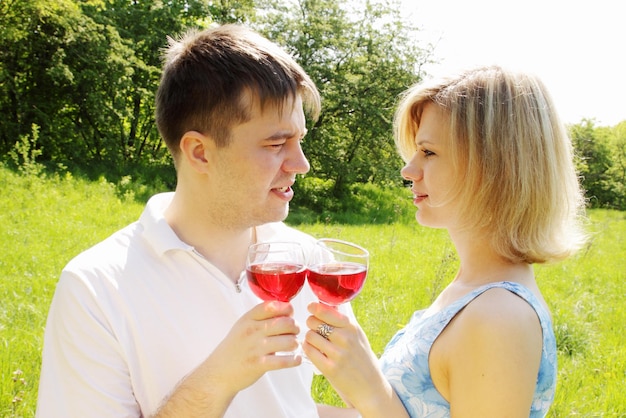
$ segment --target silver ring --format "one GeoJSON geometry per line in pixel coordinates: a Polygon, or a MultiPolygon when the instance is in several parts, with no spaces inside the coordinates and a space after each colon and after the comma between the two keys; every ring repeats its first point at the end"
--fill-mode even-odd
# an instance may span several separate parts
{"type": "Polygon", "coordinates": [[[329,325],[325,323],[321,323],[317,328],[317,333],[327,340],[329,339],[330,334],[332,334],[334,327],[329,325]]]}

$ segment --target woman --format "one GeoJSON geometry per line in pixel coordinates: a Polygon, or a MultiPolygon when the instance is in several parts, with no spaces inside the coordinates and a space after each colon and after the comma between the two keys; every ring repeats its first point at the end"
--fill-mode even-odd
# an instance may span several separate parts
{"type": "Polygon", "coordinates": [[[326,416],[401,417],[544,417],[553,400],[556,381],[556,345],[549,310],[536,283],[532,264],[566,259],[586,241],[580,225],[585,204],[574,167],[572,145],[543,84],[533,76],[510,72],[496,66],[472,69],[450,78],[411,87],[401,98],[394,125],[397,147],[406,164],[400,173],[412,183],[417,221],[423,226],[447,229],[461,263],[454,279],[427,309],[416,312],[407,326],[391,340],[380,360],[376,359],[362,330],[342,315],[316,303],[310,304],[305,353],[353,409],[325,408],[326,416]]]}

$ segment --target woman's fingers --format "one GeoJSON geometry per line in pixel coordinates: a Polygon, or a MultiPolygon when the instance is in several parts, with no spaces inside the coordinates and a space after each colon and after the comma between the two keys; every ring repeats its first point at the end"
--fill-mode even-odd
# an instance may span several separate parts
{"type": "MultiPolygon", "coordinates": [[[[345,315],[335,308],[318,302],[313,302],[308,305],[308,309],[311,314],[319,319],[321,323],[326,323],[332,326],[337,327],[347,327],[350,323],[350,318],[345,315]]],[[[319,325],[318,323],[316,327],[319,325]]]]}

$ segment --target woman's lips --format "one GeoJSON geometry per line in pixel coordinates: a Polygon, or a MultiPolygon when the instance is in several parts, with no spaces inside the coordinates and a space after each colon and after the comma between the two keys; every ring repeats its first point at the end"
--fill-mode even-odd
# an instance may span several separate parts
{"type": "Polygon", "coordinates": [[[428,197],[428,195],[415,193],[413,198],[413,202],[416,206],[428,197]]]}

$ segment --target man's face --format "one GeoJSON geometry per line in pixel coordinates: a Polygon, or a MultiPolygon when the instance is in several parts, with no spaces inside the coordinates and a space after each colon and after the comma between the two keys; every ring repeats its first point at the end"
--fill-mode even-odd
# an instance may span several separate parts
{"type": "Polygon", "coordinates": [[[293,101],[288,101],[282,109],[269,105],[261,112],[259,105],[255,102],[250,108],[251,118],[246,122],[232,127],[229,146],[213,149],[208,156],[211,162],[209,176],[211,192],[215,199],[211,204],[209,210],[214,222],[218,222],[223,226],[235,228],[246,228],[264,223],[284,220],[288,216],[289,202],[293,196],[292,186],[297,174],[303,174],[309,171],[310,166],[301,148],[301,142],[306,132],[306,125],[300,97],[293,101]]]}

